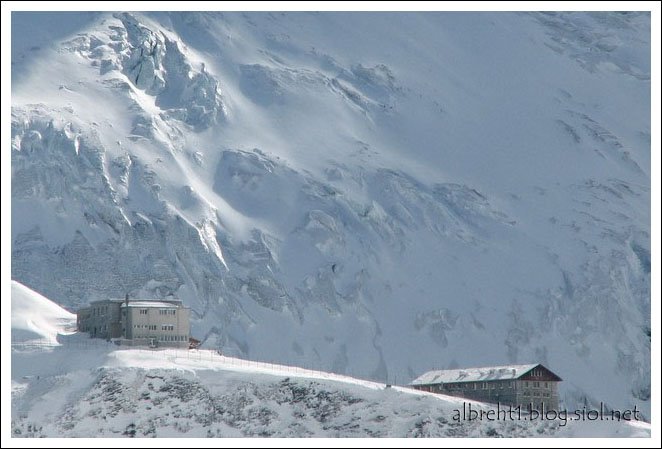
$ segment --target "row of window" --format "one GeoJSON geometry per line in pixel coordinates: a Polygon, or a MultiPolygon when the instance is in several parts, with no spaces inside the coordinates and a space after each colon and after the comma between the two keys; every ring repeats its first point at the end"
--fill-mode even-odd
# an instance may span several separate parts
{"type": "Polygon", "coordinates": [[[157,336],[149,334],[137,334],[132,337],[135,339],[149,339],[153,338],[159,341],[188,341],[188,337],[184,335],[161,335],[157,336]]]}
{"type": "Polygon", "coordinates": [[[497,389],[497,387],[500,389],[508,388],[510,389],[514,388],[514,382],[472,382],[474,383],[458,384],[450,384],[446,386],[452,389],[464,389],[466,388],[476,390],[481,389],[485,390],[490,389],[497,389]]]}
{"type": "MultiPolygon", "coordinates": [[[[105,316],[108,312],[108,306],[100,306],[92,308],[89,313],[84,316],[84,318],[95,316],[105,316]]],[[[176,315],[176,309],[159,309],[159,315],[176,315]]],[[[140,315],[149,315],[149,309],[140,309],[139,312],[140,315]]],[[[126,316],[126,312],[124,309],[122,312],[122,316],[126,316]]]]}
{"type": "Polygon", "coordinates": [[[164,336],[159,336],[158,339],[160,341],[186,341],[188,340],[187,336],[179,335],[170,336],[172,335],[166,335],[164,336]]]}
{"type": "Polygon", "coordinates": [[[523,396],[538,397],[543,397],[548,398],[550,397],[550,393],[546,392],[541,392],[533,390],[533,391],[526,390],[523,392],[523,396]]]}
{"type": "MultiPolygon", "coordinates": [[[[162,315],[176,315],[176,309],[159,309],[159,314],[162,315]]],[[[148,315],[149,309],[140,309],[138,314],[144,315],[148,315]]]]}
{"type": "MultiPolygon", "coordinates": [[[[140,329],[157,330],[157,325],[138,324],[134,324],[133,327],[135,329],[140,329]]],[[[161,326],[161,330],[164,331],[174,331],[175,329],[175,325],[163,324],[161,326]]]]}
{"type": "MultiPolygon", "coordinates": [[[[468,389],[478,390],[479,389],[485,390],[492,389],[502,389],[506,388],[511,389],[515,387],[515,381],[502,382],[480,382],[448,384],[445,385],[447,389],[451,390],[468,389]]],[[[549,389],[549,382],[531,381],[533,388],[541,388],[549,389]]],[[[529,381],[524,381],[524,386],[529,389],[529,381]]]]}

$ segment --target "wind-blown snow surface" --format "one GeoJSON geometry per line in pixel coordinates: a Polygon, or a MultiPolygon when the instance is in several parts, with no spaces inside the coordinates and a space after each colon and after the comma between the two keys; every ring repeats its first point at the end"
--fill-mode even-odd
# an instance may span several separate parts
{"type": "Polygon", "coordinates": [[[650,408],[650,17],[647,13],[491,14],[429,13],[275,14],[259,13],[12,14],[12,278],[72,309],[92,299],[124,295],[158,297],[173,293],[193,308],[193,331],[209,347],[246,358],[312,365],[328,371],[402,384],[430,369],[541,362],[565,379],[560,390],[565,407],[604,402],[614,408],[650,408]]]}
{"type": "Polygon", "coordinates": [[[76,319],[75,315],[63,309],[48,299],[17,282],[11,281],[11,311],[12,341],[27,344],[34,341],[40,344],[58,345],[57,338],[59,334],[65,335],[74,333],[76,328],[76,319]]]}
{"type": "MultiPolygon", "coordinates": [[[[461,399],[395,387],[386,389],[384,384],[295,367],[249,361],[223,356],[212,350],[172,350],[120,349],[102,340],[90,339],[84,334],[64,335],[64,329],[60,332],[59,343],[54,340],[22,341],[21,317],[28,315],[42,317],[34,330],[45,334],[60,325],[66,312],[44,298],[33,293],[18,283],[13,283],[13,293],[26,299],[24,307],[12,310],[12,334],[16,336],[12,349],[12,434],[16,437],[203,437],[208,436],[239,437],[248,436],[305,437],[309,436],[348,437],[580,436],[650,437],[650,425],[644,422],[605,422],[504,420],[500,421],[458,420],[457,415],[464,405],[461,399]]],[[[487,405],[471,402],[473,410],[487,410],[487,405]]]]}

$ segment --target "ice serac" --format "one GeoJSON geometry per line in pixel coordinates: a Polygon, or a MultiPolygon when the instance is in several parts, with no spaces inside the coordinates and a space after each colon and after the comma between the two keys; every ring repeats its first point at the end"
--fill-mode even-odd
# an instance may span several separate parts
{"type": "MultiPolygon", "coordinates": [[[[126,13],[65,16],[20,16],[39,27],[38,43],[15,46],[12,62],[12,132],[12,278],[70,309],[107,296],[179,296],[192,308],[193,334],[227,354],[300,365],[403,384],[434,368],[543,363],[563,378],[561,396],[566,406],[607,404],[611,408],[650,410],[650,15],[641,13],[487,14],[432,13],[420,14],[126,13]]],[[[14,42],[30,42],[18,28],[14,42]]]]}
{"type": "Polygon", "coordinates": [[[101,33],[92,33],[80,35],[70,41],[63,46],[89,60],[92,65],[98,67],[101,76],[113,71],[118,71],[125,75],[125,79],[138,90],[149,95],[161,114],[183,121],[197,130],[203,130],[219,122],[226,114],[218,81],[206,71],[204,62],[194,62],[187,58],[181,41],[170,35],[164,30],[150,28],[141,22],[133,14],[124,13],[113,15],[120,23],[109,27],[101,33]]]}

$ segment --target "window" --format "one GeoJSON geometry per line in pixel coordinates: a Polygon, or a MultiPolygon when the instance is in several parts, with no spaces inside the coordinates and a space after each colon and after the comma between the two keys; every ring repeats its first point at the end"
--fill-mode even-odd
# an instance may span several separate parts
{"type": "Polygon", "coordinates": [[[525,387],[528,387],[529,386],[529,382],[527,381],[523,382],[525,383],[525,387]]]}
{"type": "Polygon", "coordinates": [[[142,315],[147,315],[148,313],[148,309],[140,309],[140,312],[138,312],[142,315]]]}
{"type": "Polygon", "coordinates": [[[535,381],[534,383],[533,381],[534,387],[538,388],[540,387],[540,383],[539,381],[535,381]]]}
{"type": "Polygon", "coordinates": [[[544,382],[544,387],[545,389],[549,388],[549,384],[548,382],[544,382]]]}
{"type": "Polygon", "coordinates": [[[165,324],[161,326],[162,331],[174,331],[174,325],[165,325],[165,324]]]}

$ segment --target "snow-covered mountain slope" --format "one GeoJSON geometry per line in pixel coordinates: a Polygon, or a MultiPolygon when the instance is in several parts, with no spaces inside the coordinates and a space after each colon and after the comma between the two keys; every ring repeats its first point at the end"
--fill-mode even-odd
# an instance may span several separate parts
{"type": "Polygon", "coordinates": [[[48,299],[17,282],[11,281],[11,310],[12,342],[26,344],[33,342],[40,344],[58,345],[57,336],[72,334],[76,329],[76,319],[75,315],[65,310],[48,299]]]}
{"type": "MultiPolygon", "coordinates": [[[[461,399],[398,387],[386,388],[385,384],[291,366],[257,362],[223,356],[212,350],[179,350],[119,349],[113,344],[81,334],[60,335],[60,343],[50,340],[14,343],[12,349],[12,434],[16,437],[220,437],[266,436],[283,437],[357,437],[576,436],[650,437],[650,425],[642,421],[599,423],[569,419],[526,421],[526,412],[517,419],[497,421],[460,419],[464,404],[461,399]]],[[[44,328],[56,328],[62,320],[61,315],[44,313],[50,308],[58,307],[43,301],[28,301],[36,295],[24,294],[28,299],[22,309],[12,310],[12,333],[23,330],[20,316],[41,316],[44,328]]],[[[471,401],[472,410],[490,410],[488,405],[471,401]]],[[[16,282],[13,288],[19,293],[28,290],[16,282]]]]}
{"type": "Polygon", "coordinates": [[[650,410],[650,16],[644,13],[494,14],[432,13],[276,13],[14,14],[12,25],[12,278],[72,309],[92,299],[124,295],[156,297],[174,293],[193,308],[193,331],[208,347],[251,359],[290,362],[382,381],[405,383],[431,368],[541,362],[563,377],[562,398],[567,407],[604,402],[611,407],[650,410]]]}
{"type": "MultiPolygon", "coordinates": [[[[509,420],[498,421],[456,420],[465,405],[460,400],[379,386],[364,385],[360,382],[347,383],[337,379],[310,378],[303,374],[292,375],[286,372],[262,374],[258,368],[235,372],[227,361],[205,362],[209,367],[195,368],[196,360],[180,365],[179,360],[187,361],[185,356],[167,358],[157,352],[146,358],[139,350],[126,350],[108,354],[111,358],[119,353],[141,367],[103,366],[99,368],[30,378],[14,385],[14,409],[12,430],[15,436],[26,437],[241,437],[248,436],[271,437],[505,437],[650,437],[650,425],[643,422],[590,422],[554,420],[541,421],[509,420]],[[169,366],[150,369],[150,362],[169,366]],[[43,400],[49,400],[49,407],[43,408],[43,400]]],[[[77,350],[57,355],[64,358],[96,356],[95,350],[77,350]]],[[[472,403],[472,410],[491,410],[486,404],[472,403]]],[[[212,358],[213,351],[203,351],[202,357],[212,358]]]]}

